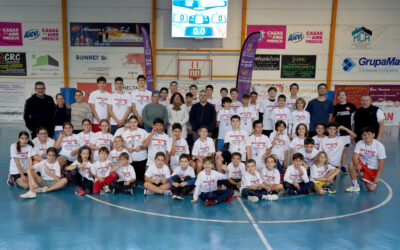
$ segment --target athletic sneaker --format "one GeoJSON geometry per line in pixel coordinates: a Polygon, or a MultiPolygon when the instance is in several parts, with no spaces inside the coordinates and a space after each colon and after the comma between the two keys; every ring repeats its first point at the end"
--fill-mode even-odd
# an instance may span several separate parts
{"type": "Polygon", "coordinates": [[[179,197],[176,195],[172,195],[172,199],[177,199],[179,197]]]}
{"type": "Polygon", "coordinates": [[[224,201],[229,202],[233,201],[233,199],[234,198],[230,197],[224,201]]]}
{"type": "Polygon", "coordinates": [[[336,193],[336,191],[337,190],[333,189],[332,185],[325,185],[324,188],[325,191],[332,194],[336,193]]]}
{"type": "Polygon", "coordinates": [[[184,200],[184,195],[177,195],[176,198],[180,200],[184,200]]]}
{"type": "Polygon", "coordinates": [[[134,194],[134,189],[130,189],[130,193],[132,197],[134,194]]]}
{"type": "Polygon", "coordinates": [[[171,196],[172,194],[171,190],[164,190],[163,193],[164,195],[171,196]]]}
{"type": "Polygon", "coordinates": [[[241,194],[238,190],[234,190],[234,196],[240,196],[241,194]]]}
{"type": "Polygon", "coordinates": [[[108,185],[104,185],[103,188],[104,192],[108,193],[111,192],[110,187],[108,185]]]}
{"type": "Polygon", "coordinates": [[[34,190],[36,194],[37,193],[45,193],[47,191],[48,187],[46,186],[42,187],[39,187],[34,190]]]}
{"type": "Polygon", "coordinates": [[[360,191],[360,187],[358,183],[357,185],[353,185],[347,188],[346,191],[347,192],[358,192],[360,191]]]}
{"type": "Polygon", "coordinates": [[[7,183],[9,186],[14,186],[15,181],[13,177],[9,174],[8,176],[7,183]]]}
{"type": "Polygon", "coordinates": [[[79,188],[76,188],[74,191],[74,193],[78,195],[82,195],[86,193],[83,189],[79,188]]]}
{"type": "Polygon", "coordinates": [[[35,192],[29,191],[25,193],[20,195],[20,198],[36,198],[37,196],[37,194],[35,192]]]}
{"type": "Polygon", "coordinates": [[[278,200],[279,198],[280,197],[276,194],[272,194],[270,197],[271,202],[273,200],[278,200]]]}
{"type": "Polygon", "coordinates": [[[260,199],[256,196],[248,196],[248,200],[252,202],[258,202],[259,200],[260,199]]]}
{"type": "Polygon", "coordinates": [[[269,194],[265,195],[262,195],[262,199],[265,200],[271,200],[271,195],[269,194]]]}
{"type": "Polygon", "coordinates": [[[340,169],[343,175],[348,175],[348,171],[343,165],[340,169]]]}
{"type": "Polygon", "coordinates": [[[154,194],[150,191],[146,189],[144,189],[144,195],[146,196],[154,194]]]}
{"type": "Polygon", "coordinates": [[[206,200],[205,205],[206,206],[210,206],[218,204],[217,203],[217,201],[215,200],[206,200]]]}

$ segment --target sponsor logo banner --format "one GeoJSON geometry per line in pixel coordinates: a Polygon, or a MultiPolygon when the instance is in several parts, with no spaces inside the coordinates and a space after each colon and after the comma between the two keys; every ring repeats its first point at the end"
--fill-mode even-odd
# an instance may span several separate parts
{"type": "Polygon", "coordinates": [[[254,61],[254,70],[279,70],[280,68],[280,55],[274,55],[260,54],[256,54],[254,61]]]}
{"type": "Polygon", "coordinates": [[[22,46],[23,44],[21,23],[0,22],[0,46],[22,46]]]}
{"type": "Polygon", "coordinates": [[[28,75],[33,76],[61,76],[62,74],[62,66],[61,68],[62,60],[62,54],[60,53],[43,53],[37,52],[39,53],[28,53],[27,59],[29,67],[28,68],[28,75]]]}
{"type": "Polygon", "coordinates": [[[361,96],[369,93],[369,89],[368,85],[335,85],[335,104],[338,103],[337,96],[337,94],[339,90],[343,90],[346,91],[347,95],[347,101],[352,103],[359,107],[361,106],[361,96]]]}
{"type": "Polygon", "coordinates": [[[386,74],[391,73],[399,73],[400,67],[400,56],[363,56],[359,57],[347,57],[341,60],[341,71],[348,73],[363,73],[367,74],[374,73],[374,74],[378,73],[382,73],[386,74]]]}
{"type": "Polygon", "coordinates": [[[316,60],[316,55],[282,55],[281,78],[315,78],[316,60]]]}
{"type": "Polygon", "coordinates": [[[7,76],[26,76],[27,74],[26,59],[26,55],[25,53],[13,52],[0,52],[0,75],[7,76]]]}
{"type": "Polygon", "coordinates": [[[285,49],[286,43],[286,25],[248,25],[247,28],[247,36],[254,32],[260,32],[261,34],[257,48],[262,49],[285,49]]]}
{"type": "Polygon", "coordinates": [[[336,29],[336,37],[337,41],[335,45],[336,49],[385,49],[387,46],[387,26],[371,26],[361,25],[359,26],[338,26],[336,29]]]}
{"type": "Polygon", "coordinates": [[[24,82],[21,82],[4,80],[0,82],[0,121],[23,121],[23,112],[25,100],[24,87],[24,82]]]}
{"type": "Polygon", "coordinates": [[[23,37],[25,45],[34,46],[52,46],[61,47],[62,43],[61,44],[62,38],[62,31],[61,24],[41,23],[23,23],[23,37]]]}
{"type": "Polygon", "coordinates": [[[304,48],[316,50],[324,50],[328,48],[328,42],[329,26],[305,26],[293,25],[287,27],[286,49],[304,49],[304,48]]]}
{"type": "Polygon", "coordinates": [[[88,47],[92,46],[109,47],[139,47],[143,46],[143,38],[141,28],[143,25],[148,31],[150,26],[149,23],[76,23],[70,22],[70,45],[73,46],[88,47]]]}

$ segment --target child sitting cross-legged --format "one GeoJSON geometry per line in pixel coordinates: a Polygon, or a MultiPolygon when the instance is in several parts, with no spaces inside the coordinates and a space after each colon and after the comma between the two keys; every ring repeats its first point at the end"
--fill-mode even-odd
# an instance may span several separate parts
{"type": "Polygon", "coordinates": [[[256,170],[256,162],[254,159],[250,159],[246,161],[246,171],[243,175],[242,181],[241,192],[242,196],[247,197],[249,201],[256,202],[260,200],[260,199],[264,199],[264,200],[268,199],[268,192],[265,188],[265,186],[260,175],[256,170]]]}
{"type": "Polygon", "coordinates": [[[304,161],[304,156],[298,152],[293,155],[293,165],[290,165],[287,169],[284,176],[284,186],[288,194],[294,195],[299,194],[309,194],[314,185],[314,183],[309,180],[306,169],[303,167],[304,161]]]}
{"type": "Polygon", "coordinates": [[[231,159],[231,163],[229,163],[227,167],[228,169],[228,179],[226,179],[218,181],[218,186],[223,185],[228,189],[231,189],[235,191],[233,192],[239,192],[241,185],[241,181],[242,177],[246,170],[245,164],[241,162],[241,157],[242,159],[241,153],[235,151],[232,155],[231,159]]]}
{"type": "Polygon", "coordinates": [[[120,178],[116,181],[110,183],[110,185],[113,189],[112,188],[112,193],[115,194],[119,192],[126,193],[132,195],[133,195],[135,189],[137,185],[136,184],[136,175],[135,171],[133,167],[129,162],[130,158],[128,153],[126,152],[122,152],[119,156],[119,164],[116,166],[112,168],[111,172],[115,172],[118,176],[120,178]]]}
{"type": "Polygon", "coordinates": [[[279,196],[278,195],[279,191],[283,189],[283,185],[279,183],[281,179],[280,173],[277,169],[277,160],[276,156],[272,155],[265,157],[265,162],[266,168],[263,168],[262,173],[262,177],[264,185],[264,187],[268,192],[268,194],[266,198],[268,200],[278,200],[279,196]]]}
{"type": "Polygon", "coordinates": [[[170,174],[170,170],[165,163],[166,155],[162,152],[157,152],[155,155],[155,159],[154,163],[149,166],[145,173],[144,195],[150,195],[154,193],[168,195],[172,195],[170,188],[171,186],[169,182],[170,174]]]}
{"type": "Polygon", "coordinates": [[[178,199],[183,200],[185,195],[190,193],[194,188],[194,184],[196,179],[195,176],[194,169],[191,167],[189,167],[189,155],[184,153],[180,155],[179,162],[180,166],[175,168],[175,169],[172,175],[169,180],[169,182],[171,185],[172,198],[174,199],[178,199]]]}

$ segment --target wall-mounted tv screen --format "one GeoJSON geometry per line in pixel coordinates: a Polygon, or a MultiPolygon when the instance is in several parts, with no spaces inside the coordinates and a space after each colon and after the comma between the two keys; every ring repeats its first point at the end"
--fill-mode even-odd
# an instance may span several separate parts
{"type": "Polygon", "coordinates": [[[227,16],[228,0],[172,0],[172,37],[206,38],[226,38],[227,24],[227,16]]]}

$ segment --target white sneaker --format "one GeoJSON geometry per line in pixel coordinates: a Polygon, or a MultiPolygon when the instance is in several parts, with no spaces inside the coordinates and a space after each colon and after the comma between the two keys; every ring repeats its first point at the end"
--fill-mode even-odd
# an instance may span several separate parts
{"type": "Polygon", "coordinates": [[[171,190],[164,190],[163,193],[164,195],[171,196],[172,194],[171,190]]]}
{"type": "Polygon", "coordinates": [[[262,198],[264,200],[271,200],[271,195],[269,194],[267,195],[263,195],[262,198]]]}
{"type": "Polygon", "coordinates": [[[172,199],[177,199],[177,195],[172,195],[172,199]]]}
{"type": "Polygon", "coordinates": [[[154,194],[153,193],[146,189],[144,189],[144,195],[146,196],[154,194]]]}
{"type": "Polygon", "coordinates": [[[47,191],[48,187],[49,186],[45,186],[43,187],[39,187],[34,190],[36,194],[37,193],[45,193],[47,191]]]}
{"type": "Polygon", "coordinates": [[[235,190],[234,191],[234,196],[240,196],[241,194],[239,191],[235,190]]]}
{"type": "Polygon", "coordinates": [[[20,198],[36,198],[37,196],[35,192],[29,191],[25,193],[21,195],[20,194],[20,198]]]}
{"type": "Polygon", "coordinates": [[[248,200],[254,202],[258,202],[259,200],[260,199],[256,196],[248,196],[248,200]]]}
{"type": "Polygon", "coordinates": [[[360,191],[360,187],[358,183],[357,185],[354,186],[354,185],[351,186],[346,189],[346,192],[359,192],[360,191]]]}
{"type": "Polygon", "coordinates": [[[270,194],[271,200],[278,200],[279,198],[280,197],[276,194],[272,194],[271,196],[270,194]]]}

